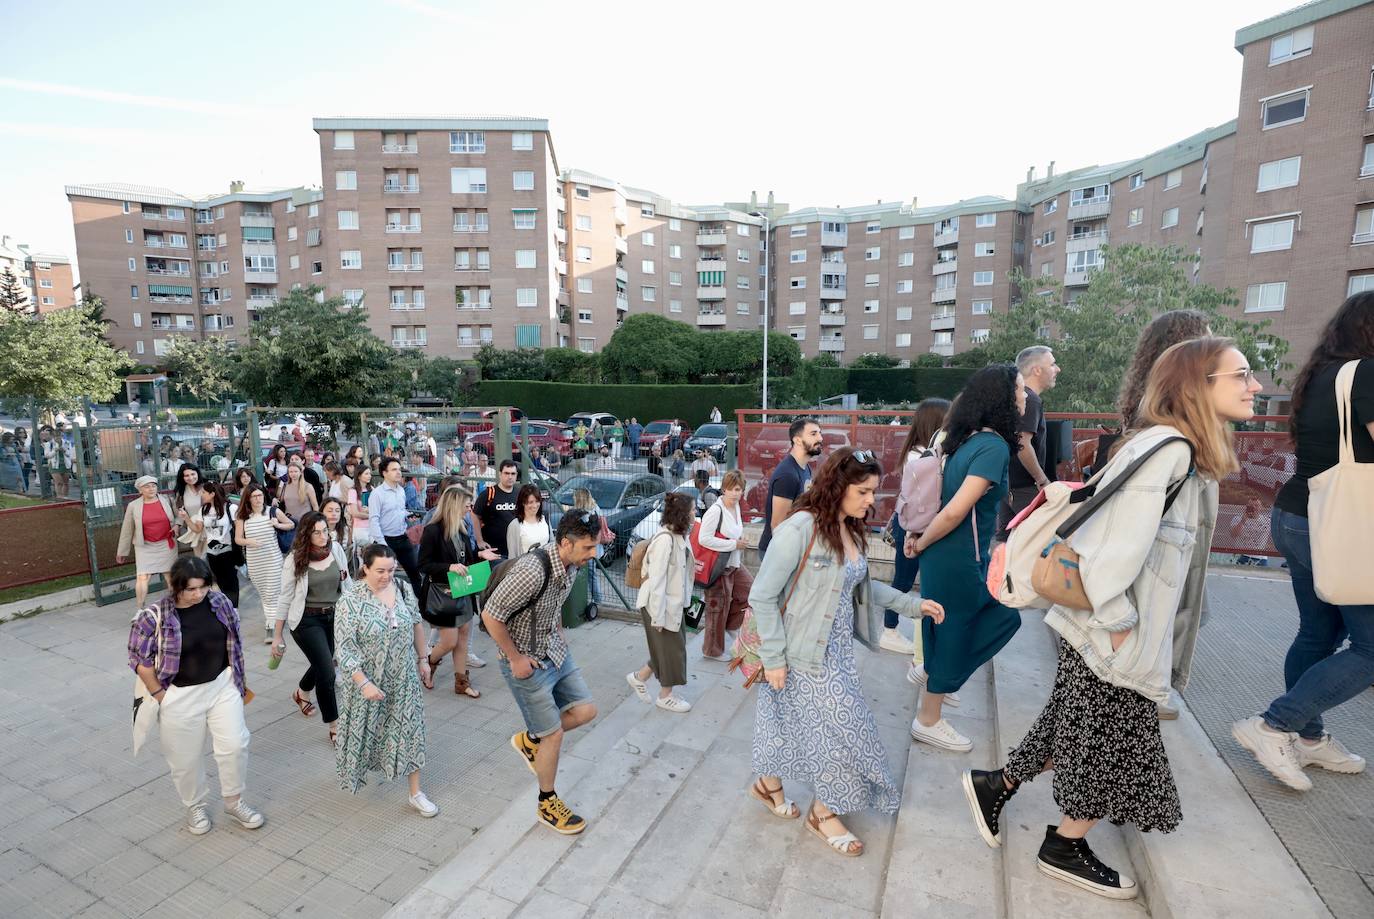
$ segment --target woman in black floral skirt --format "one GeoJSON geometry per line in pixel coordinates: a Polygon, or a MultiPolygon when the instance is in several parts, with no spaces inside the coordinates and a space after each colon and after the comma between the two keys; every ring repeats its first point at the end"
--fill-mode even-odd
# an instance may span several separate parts
{"type": "Polygon", "coordinates": [[[1047,875],[1107,898],[1132,899],[1139,893],[1135,881],[1100,862],[1087,844],[1086,833],[1100,819],[1169,833],[1182,821],[1181,806],[1158,725],[1157,704],[1167,699],[1170,685],[1174,620],[1182,598],[1202,509],[1203,478],[1218,481],[1237,468],[1229,423],[1252,418],[1254,394],[1260,389],[1244,355],[1227,339],[1206,337],[1176,344],[1162,354],[1151,373],[1138,416],[1139,427],[1105,468],[1097,487],[1111,482],[1136,460],[1150,454],[1141,467],[1068,540],[1079,556],[1082,583],[1093,610],[1076,610],[1057,605],[1048,611],[1045,622],[1059,634],[1059,663],[1052,694],[1043,711],[1000,770],[966,772],[962,782],[980,835],[991,847],[1001,846],[1000,811],[1022,783],[1052,769],[1054,797],[1064,819],[1047,827],[1037,867],[1047,875]]]}

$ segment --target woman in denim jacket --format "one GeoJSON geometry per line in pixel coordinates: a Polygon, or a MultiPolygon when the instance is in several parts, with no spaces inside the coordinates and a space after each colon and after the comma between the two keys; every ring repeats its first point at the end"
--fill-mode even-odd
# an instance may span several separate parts
{"type": "Polygon", "coordinates": [[[874,720],[863,693],[854,657],[855,636],[875,651],[880,639],[884,606],[915,619],[925,614],[940,622],[945,612],[937,603],[897,591],[868,577],[866,520],[882,473],[872,453],[843,447],[831,454],[786,521],[777,526],[750,594],[767,685],[759,689],[753,746],[753,767],[759,778],[750,790],[776,817],[795,818],[800,812],[784,797],[782,780],[810,783],[817,794],[806,819],[808,829],[843,856],[859,856],[865,847],[842,823],[838,816],[871,807],[893,814],[900,804],[901,790],[892,778],[874,720]]]}
{"type": "Polygon", "coordinates": [[[1112,900],[1137,897],[1137,883],[1097,860],[1083,837],[1099,819],[1133,823],[1141,830],[1173,831],[1182,819],[1177,791],[1159,729],[1157,705],[1169,696],[1176,614],[1183,599],[1201,513],[1205,479],[1218,480],[1238,469],[1229,423],[1252,418],[1254,397],[1260,388],[1244,356],[1228,339],[1205,337],[1173,345],[1157,360],[1137,415],[1143,429],[1130,438],[1105,469],[1100,485],[1110,482],[1138,458],[1170,436],[1187,438],[1163,446],[1068,540],[1080,559],[1080,573],[1092,610],[1052,607],[1045,622],[1059,634],[1059,659],[1053,692],[1043,711],[1000,770],[966,772],[962,782],[981,836],[992,847],[1000,846],[999,812],[1021,783],[1052,769],[1055,801],[1064,816],[1058,826],[1049,825],[1037,861],[1042,873],[1112,900]]]}

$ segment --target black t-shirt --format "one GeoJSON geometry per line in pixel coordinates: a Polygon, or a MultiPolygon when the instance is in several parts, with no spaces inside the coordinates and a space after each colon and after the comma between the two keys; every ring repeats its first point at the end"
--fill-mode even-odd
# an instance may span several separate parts
{"type": "MultiPolygon", "coordinates": [[[[1017,427],[1017,433],[1030,433],[1032,449],[1043,471],[1046,460],[1047,428],[1041,397],[1032,389],[1026,386],[1026,408],[1017,427]]],[[[1021,462],[1018,456],[1013,454],[1010,465],[1009,476],[1009,487],[1014,488],[1032,486],[1037,483],[1021,462]]]]}
{"type": "MultiPolygon", "coordinates": [[[[1333,362],[1315,373],[1309,383],[1297,416],[1293,420],[1296,449],[1295,472],[1278,493],[1275,503],[1282,510],[1305,518],[1308,513],[1308,479],[1338,464],[1340,429],[1336,406],[1335,379],[1344,362],[1333,362]]],[[[1357,462],[1374,463],[1374,443],[1367,426],[1374,418],[1374,359],[1365,359],[1357,369],[1352,389],[1354,455],[1357,462]]]]}
{"type": "Polygon", "coordinates": [[[496,483],[482,491],[476,502],[475,514],[481,522],[483,539],[504,557],[508,557],[507,542],[507,529],[512,521],[517,519],[516,500],[516,491],[504,492],[496,483]]]}
{"type": "Polygon", "coordinates": [[[179,669],[171,684],[181,687],[200,685],[214,681],[229,664],[228,653],[228,630],[219,620],[212,609],[207,597],[191,607],[177,610],[182,639],[179,669]]]}
{"type": "Polygon", "coordinates": [[[772,498],[777,497],[794,501],[801,496],[811,478],[811,468],[801,466],[789,452],[778,465],[770,478],[767,498],[764,507],[765,522],[758,549],[761,555],[771,541],[772,527],[772,498]]]}

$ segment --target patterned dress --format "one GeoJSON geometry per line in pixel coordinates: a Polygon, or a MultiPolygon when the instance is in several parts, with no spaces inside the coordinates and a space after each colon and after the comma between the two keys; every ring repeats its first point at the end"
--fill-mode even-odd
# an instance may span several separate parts
{"type": "Polygon", "coordinates": [[[864,698],[854,655],[853,628],[853,591],[867,573],[867,560],[862,557],[846,564],[840,606],[835,616],[819,673],[810,675],[789,668],[784,688],[780,692],[760,682],[752,754],[754,773],[812,784],[817,798],[837,816],[871,808],[890,814],[898,811],[902,792],[893,779],[873,716],[864,698]]]}
{"type": "Polygon", "coordinates": [[[421,686],[418,674],[414,627],[420,620],[416,599],[405,579],[394,580],[397,601],[393,626],[387,610],[362,581],[356,583],[338,602],[335,621],[336,653],[342,685],[336,754],[336,768],[342,790],[355,792],[363,785],[366,771],[380,771],[387,780],[408,775],[425,765],[426,736],[421,686]],[[350,675],[356,671],[364,672],[386,696],[382,701],[367,701],[350,675]]]}

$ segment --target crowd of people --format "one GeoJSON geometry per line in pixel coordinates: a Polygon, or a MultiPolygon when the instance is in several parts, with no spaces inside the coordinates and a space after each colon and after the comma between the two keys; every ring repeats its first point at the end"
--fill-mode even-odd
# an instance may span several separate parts
{"type": "MultiPolygon", "coordinates": [[[[1118,900],[1137,896],[1137,882],[1095,856],[1085,837],[1099,819],[1168,833],[1184,818],[1159,721],[1176,716],[1206,608],[1205,578],[1221,480],[1238,468],[1231,428],[1251,418],[1260,383],[1236,343],[1213,335],[1203,314],[1174,310],[1147,326],[1121,386],[1122,429],[1102,437],[1082,503],[1053,481],[1042,401],[1061,373],[1052,349],[1039,345],[973,373],[955,400],[928,399],[916,407],[901,452],[901,492],[891,521],[869,520],[885,470],[873,451],[839,446],[816,466],[824,445],[818,422],[800,417],[788,429],[790,448],[769,476],[755,573],[746,566],[745,477],[698,457],[691,470],[698,494],[670,490],[663,498],[658,527],[626,563],[638,578],[635,606],[645,634],[646,663],[624,677],[637,697],[672,715],[689,714],[687,631],[701,601],[702,659],[728,662],[758,680],[749,794],[777,818],[798,819],[839,856],[857,857],[866,849],[845,818],[863,809],[895,813],[902,798],[863,688],[855,645],[911,657],[907,678],[920,692],[911,738],[955,756],[974,746],[950,719],[972,674],[1003,651],[1033,607],[1057,636],[1057,673],[1043,710],[995,770],[965,770],[960,781],[978,834],[990,847],[1001,845],[1004,809],[1022,785],[1049,771],[1060,820],[1047,828],[1036,859],[1041,872],[1083,890],[1118,900]],[[1042,557],[1068,558],[1062,593],[1018,599],[1012,580],[1042,557]],[[1020,540],[1018,530],[1077,505],[1073,526],[1043,548],[1020,540]],[[880,523],[895,551],[892,584],[873,578],[869,524],[880,523]],[[804,810],[787,797],[787,784],[810,786],[814,798],[804,810]],[[987,579],[995,557],[1005,568],[1005,588],[987,579]],[[900,617],[914,619],[913,638],[905,638],[900,617]]],[[[524,723],[510,744],[537,779],[536,819],[561,834],[579,834],[588,824],[556,791],[562,737],[596,718],[597,707],[564,635],[560,616],[580,570],[588,569],[591,602],[601,600],[594,561],[607,545],[605,517],[584,488],[554,523],[538,486],[521,483],[514,461],[461,463],[427,512],[391,443],[379,443],[377,456],[324,457],[317,481],[302,454],[274,448],[262,483],[242,468],[226,490],[186,462],[168,499],[146,475],[125,514],[119,553],[137,560],[140,593],[129,644],[129,663],[164,709],[163,746],[193,834],[210,829],[201,743],[211,733],[227,814],[246,828],[262,825],[262,815],[243,802],[248,738],[237,568],[243,565],[260,598],[273,667],[283,657],[288,630],[308,662],[291,700],[326,725],[341,789],[356,792],[369,773],[408,778],[411,808],[427,818],[439,811],[420,786],[426,759],[424,698],[446,658],[452,663],[455,695],[475,699],[472,623],[477,621],[499,650],[499,668],[524,723]],[[146,607],[147,578],[165,575],[169,595],[146,607]],[[462,593],[455,585],[481,565],[486,588],[462,593]]],[[[1343,460],[1374,463],[1374,294],[1357,294],[1341,306],[1296,380],[1292,430],[1298,462],[1272,513],[1273,539],[1288,563],[1301,621],[1284,666],[1285,692],[1233,733],[1278,780],[1299,791],[1311,787],[1306,766],[1353,774],[1366,764],[1326,731],[1321,715],[1374,683],[1374,604],[1331,604],[1315,584],[1307,484],[1343,460]]],[[[623,437],[638,452],[642,430],[632,418],[625,430],[574,432],[575,441],[615,459],[623,437]]],[[[421,459],[443,462],[431,441],[421,459]]]]}

